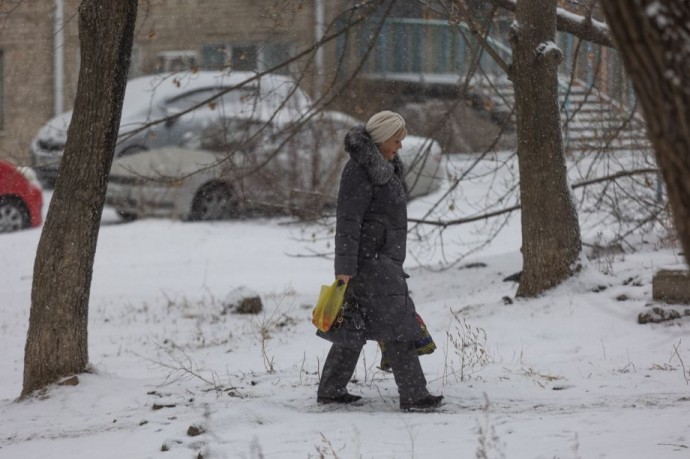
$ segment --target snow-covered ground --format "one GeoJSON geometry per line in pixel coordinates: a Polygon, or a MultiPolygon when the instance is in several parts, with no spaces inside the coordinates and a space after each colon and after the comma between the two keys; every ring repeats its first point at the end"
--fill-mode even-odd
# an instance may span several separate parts
{"type": "MultiPolygon", "coordinates": [[[[690,458],[690,353],[689,318],[655,325],[638,325],[636,316],[651,304],[651,275],[660,268],[684,266],[676,250],[649,243],[636,252],[583,261],[583,272],[538,299],[514,300],[516,284],[502,280],[521,269],[519,212],[503,221],[503,230],[485,247],[476,242],[492,228],[484,222],[454,227],[430,244],[411,235],[407,269],[411,293],[439,348],[421,359],[432,393],[444,394],[446,403],[438,413],[400,413],[393,376],[377,369],[380,356],[376,343],[367,343],[350,390],[364,397],[361,404],[345,407],[317,406],[315,394],[319,371],[330,345],[316,337],[309,317],[321,284],[332,282],[332,261],[327,255],[332,249],[328,227],[299,225],[285,219],[190,223],[167,220],[144,220],[120,225],[112,210],[106,208],[99,237],[89,311],[89,353],[94,373],[79,375],[78,386],[54,386],[27,401],[15,402],[21,388],[33,264],[40,229],[0,236],[0,458],[134,459],[139,458],[297,458],[320,457],[360,458],[690,458]],[[266,310],[258,316],[224,314],[224,299],[242,286],[260,293],[266,310]],[[478,248],[458,263],[438,267],[474,246],[478,248]],[[201,435],[189,436],[189,427],[201,427],[201,435]],[[474,345],[462,351],[463,338],[474,345]]],[[[454,212],[473,214],[472,204],[487,196],[486,178],[465,183],[453,202],[454,212]]],[[[409,204],[410,216],[423,217],[440,192],[409,204]]],[[[587,226],[582,237],[590,241],[608,229],[587,226]]],[[[469,158],[453,159],[461,171],[469,158]]]]}

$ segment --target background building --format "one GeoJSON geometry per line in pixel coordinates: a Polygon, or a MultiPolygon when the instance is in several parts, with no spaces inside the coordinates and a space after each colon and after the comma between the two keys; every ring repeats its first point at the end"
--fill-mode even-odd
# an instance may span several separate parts
{"type": "MultiPolygon", "coordinates": [[[[458,81],[466,76],[476,43],[464,24],[451,24],[416,2],[397,2],[383,25],[379,26],[385,5],[374,11],[367,11],[369,18],[349,33],[329,42],[320,53],[313,53],[277,70],[295,76],[302,89],[317,97],[333,78],[347,79],[355,69],[359,69],[357,84],[330,94],[337,96],[332,107],[364,119],[374,111],[386,108],[398,110],[409,118],[413,133],[437,136],[446,151],[480,151],[499,129],[497,125],[509,118],[512,87],[499,67],[484,52],[480,63],[483,70],[474,76],[488,75],[508,85],[500,96],[478,83],[472,86],[473,93],[457,94],[458,81]],[[434,113],[443,121],[446,109],[434,106],[459,96],[472,102],[470,109],[462,108],[454,127],[441,134],[435,126],[434,113]]],[[[308,48],[331,24],[340,28],[363,13],[340,13],[357,2],[350,0],[140,0],[130,73],[130,77],[192,68],[205,69],[267,70],[308,48]]],[[[76,94],[79,65],[78,12],[79,0],[49,0],[37,1],[5,0],[0,5],[0,157],[21,164],[30,164],[29,145],[39,128],[50,118],[71,108],[76,94]]],[[[622,106],[634,107],[634,95],[615,50],[602,48],[559,32],[557,41],[566,56],[560,71],[565,85],[573,72],[584,92],[594,87],[622,106]]],[[[509,62],[511,52],[506,36],[508,14],[504,20],[498,19],[492,41],[494,48],[509,62]]],[[[610,103],[593,107],[606,117],[612,110],[610,103]]],[[[509,136],[497,148],[511,149],[515,140],[509,136]]],[[[562,103],[567,108],[577,103],[570,98],[562,103]]],[[[610,144],[604,132],[600,143],[610,144]]],[[[590,106],[595,98],[587,96],[590,106]]],[[[572,128],[565,135],[571,138],[572,128]]]]}
{"type": "MultiPolygon", "coordinates": [[[[207,69],[231,68],[239,70],[264,70],[272,67],[313,43],[317,28],[331,20],[339,2],[319,0],[299,1],[265,0],[140,0],[130,76],[192,68],[207,69]]],[[[28,164],[30,140],[48,119],[71,108],[76,94],[79,64],[78,15],[79,0],[30,1],[10,0],[0,3],[0,158],[6,158],[20,164],[28,164]]],[[[314,77],[314,68],[309,57],[277,71],[303,76],[300,86],[312,94],[320,80],[314,77]]],[[[334,48],[334,44],[323,53],[326,66],[334,48]]]]}

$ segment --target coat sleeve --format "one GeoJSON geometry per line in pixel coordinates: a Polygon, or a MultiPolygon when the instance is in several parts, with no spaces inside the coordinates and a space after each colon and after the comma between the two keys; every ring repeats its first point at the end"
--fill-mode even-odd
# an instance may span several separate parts
{"type": "Polygon", "coordinates": [[[365,215],[373,197],[373,186],[366,172],[362,167],[351,161],[346,166],[343,172],[338,195],[336,217],[335,252],[335,275],[343,274],[353,276],[357,274],[357,261],[362,225],[365,215]]]}

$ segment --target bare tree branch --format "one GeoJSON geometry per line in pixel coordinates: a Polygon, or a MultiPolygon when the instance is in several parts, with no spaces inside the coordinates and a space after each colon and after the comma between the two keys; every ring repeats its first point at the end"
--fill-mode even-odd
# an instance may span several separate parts
{"type": "MultiPolygon", "coordinates": [[[[616,47],[612,41],[608,25],[602,22],[591,19],[591,14],[586,17],[580,16],[570,12],[562,8],[557,8],[557,30],[569,33],[587,41],[611,48],[616,47]]],[[[489,0],[495,5],[515,13],[517,0],[489,0]]]]}
{"type": "MultiPolygon", "coordinates": [[[[504,61],[487,40],[488,33],[491,20],[495,13],[495,9],[491,11],[487,24],[486,29],[483,33],[480,27],[476,22],[466,6],[465,7],[464,2],[454,1],[453,4],[457,6],[462,15],[465,19],[472,34],[480,43],[483,48],[507,75],[510,75],[510,68],[508,63],[504,61]]],[[[450,15],[450,10],[442,1],[441,3],[450,15]]]]}
{"type": "Polygon", "coordinates": [[[576,183],[571,186],[572,189],[575,189],[593,184],[598,183],[615,180],[619,178],[651,173],[660,173],[659,169],[655,168],[646,168],[642,169],[638,169],[630,171],[621,171],[617,173],[607,176],[576,183]]]}
{"type": "MultiPolygon", "coordinates": [[[[418,219],[408,218],[408,221],[414,223],[445,227],[474,222],[494,217],[515,211],[521,209],[520,204],[507,208],[471,217],[447,221],[418,219]]],[[[660,171],[655,168],[647,168],[628,171],[623,171],[607,176],[580,182],[572,185],[571,188],[575,189],[598,183],[615,180],[619,178],[651,173],[657,173],[660,171]]]]}

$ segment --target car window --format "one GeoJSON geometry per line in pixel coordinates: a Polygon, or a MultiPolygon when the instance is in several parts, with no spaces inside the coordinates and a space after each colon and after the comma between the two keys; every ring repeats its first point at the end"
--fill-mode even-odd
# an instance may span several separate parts
{"type": "Polygon", "coordinates": [[[219,118],[214,122],[199,130],[191,134],[186,140],[185,145],[190,147],[225,153],[232,153],[237,152],[252,153],[271,135],[272,129],[270,125],[266,125],[260,121],[234,118],[219,118]]]}
{"type": "Polygon", "coordinates": [[[342,149],[343,141],[345,135],[352,126],[347,126],[340,122],[326,118],[317,118],[311,122],[305,127],[305,131],[311,138],[314,148],[321,150],[326,150],[326,154],[333,154],[342,149]]]}
{"type": "MultiPolygon", "coordinates": [[[[169,112],[176,113],[184,111],[209,99],[223,91],[225,88],[208,88],[184,94],[169,100],[164,105],[169,112]]],[[[214,109],[218,108],[225,109],[245,103],[251,98],[256,95],[256,91],[249,88],[239,88],[226,93],[209,102],[209,108],[214,109]]]]}
{"type": "Polygon", "coordinates": [[[306,111],[311,104],[310,100],[294,81],[286,80],[275,82],[271,84],[260,83],[261,87],[261,98],[263,102],[272,107],[283,107],[289,110],[306,111]]]}
{"type": "Polygon", "coordinates": [[[279,130],[275,130],[272,137],[267,139],[269,150],[274,151],[279,148],[283,154],[304,156],[316,154],[334,155],[342,149],[343,138],[350,128],[341,122],[320,117],[316,117],[300,126],[286,126],[279,130]]]}

